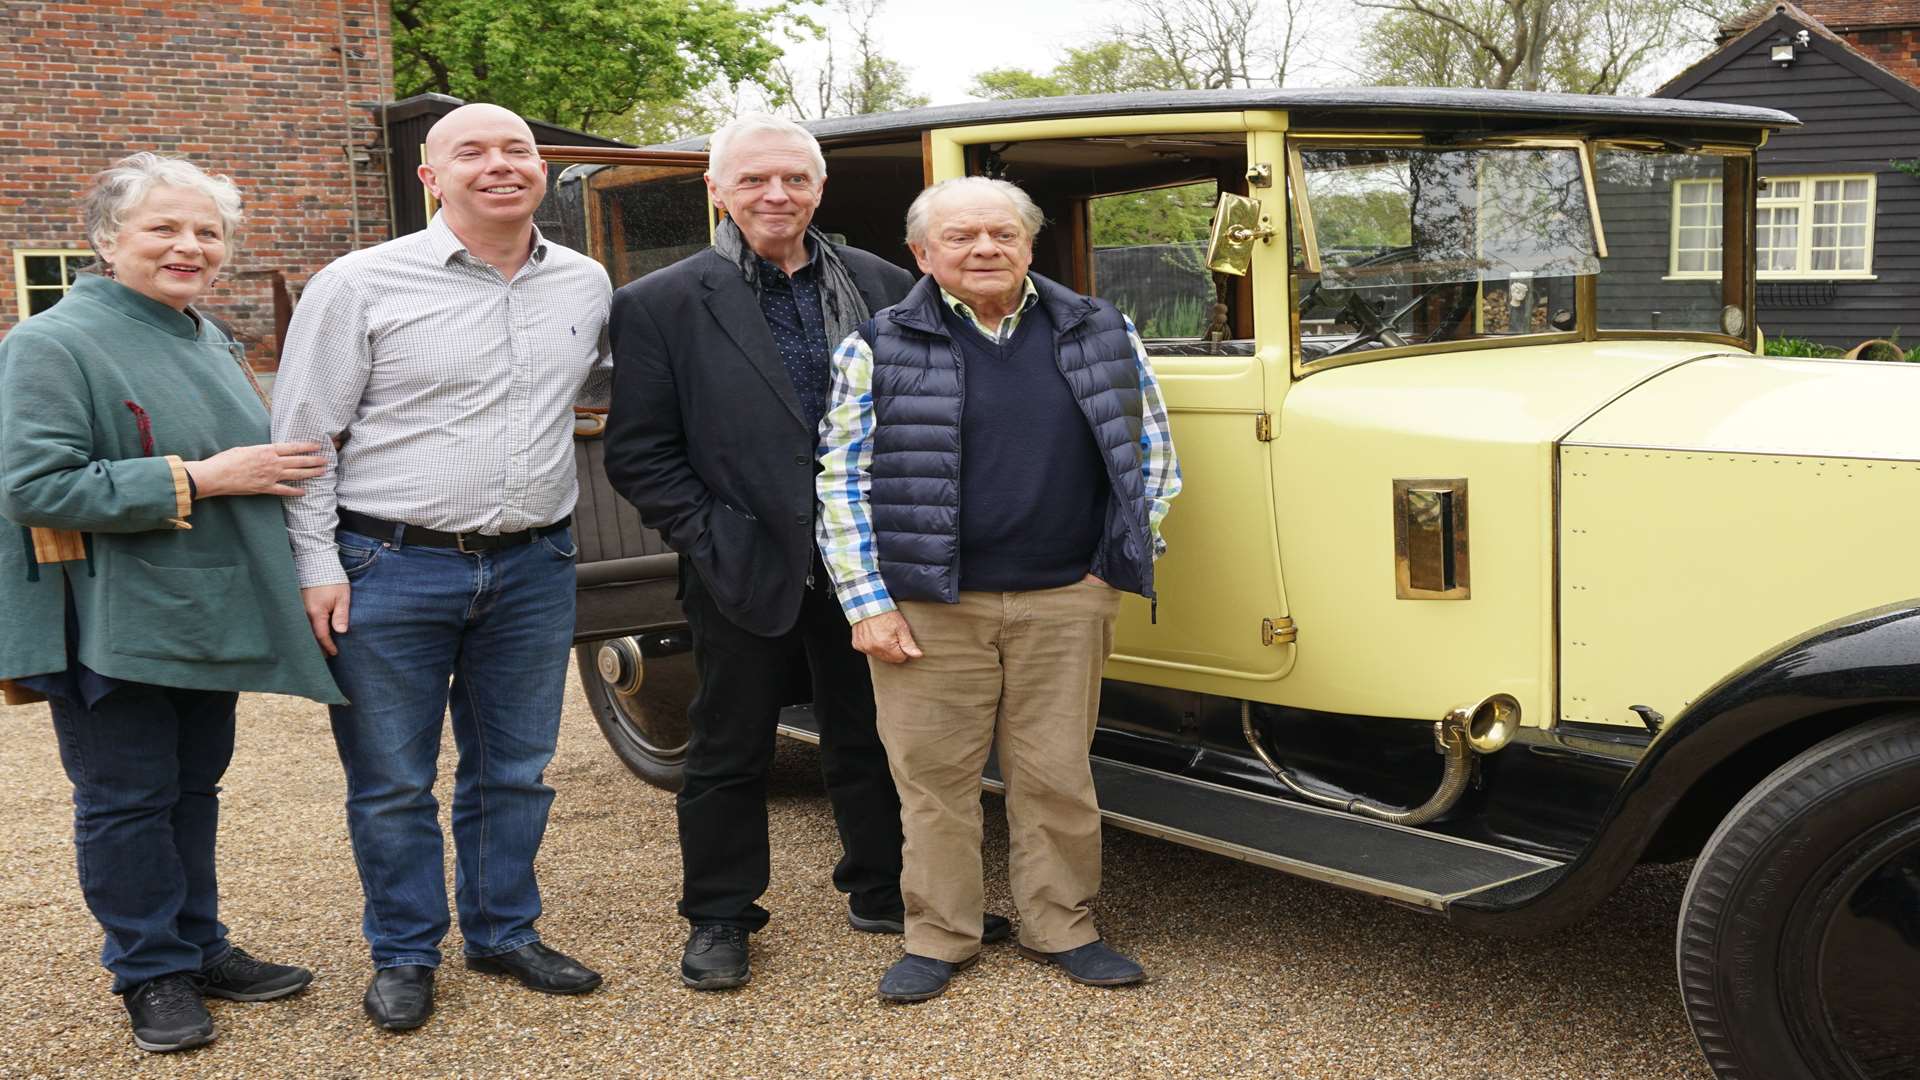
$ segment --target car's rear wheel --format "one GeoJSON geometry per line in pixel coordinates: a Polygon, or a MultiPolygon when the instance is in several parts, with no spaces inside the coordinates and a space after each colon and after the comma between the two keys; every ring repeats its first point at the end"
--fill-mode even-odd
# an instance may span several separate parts
{"type": "Polygon", "coordinates": [[[690,729],[687,712],[698,682],[686,630],[678,630],[604,639],[576,646],[577,667],[589,705],[612,750],[633,773],[656,787],[676,791],[682,786],[684,764],[690,729]]]}
{"type": "Polygon", "coordinates": [[[1920,822],[1920,715],[1909,714],[1870,723],[1824,741],[1776,770],[1729,813],[1697,861],[1683,901],[1677,937],[1680,985],[1689,1017],[1705,1058],[1722,1080],[1804,1077],[1814,1080],[1873,1080],[1920,1075],[1920,822]]]}

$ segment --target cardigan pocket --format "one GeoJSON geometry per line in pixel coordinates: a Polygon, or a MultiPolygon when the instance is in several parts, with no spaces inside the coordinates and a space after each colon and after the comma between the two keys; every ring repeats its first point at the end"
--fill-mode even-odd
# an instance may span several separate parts
{"type": "Polygon", "coordinates": [[[170,661],[224,662],[265,660],[272,656],[260,608],[250,603],[232,603],[241,566],[196,567],[159,566],[126,554],[120,556],[134,563],[133,574],[118,574],[108,594],[109,628],[114,653],[170,661]]]}

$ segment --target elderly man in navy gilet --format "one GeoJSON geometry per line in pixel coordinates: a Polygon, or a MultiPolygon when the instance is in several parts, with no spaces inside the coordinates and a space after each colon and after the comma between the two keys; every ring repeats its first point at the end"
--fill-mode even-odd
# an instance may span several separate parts
{"type": "Polygon", "coordinates": [[[1018,186],[970,176],[923,191],[907,213],[908,243],[925,275],[904,300],[862,324],[836,351],[832,405],[821,429],[820,546],[858,649],[870,659],[881,736],[902,802],[906,953],[879,982],[882,1000],[911,1003],[941,994],[955,971],[974,962],[982,940],[980,772],[995,743],[1007,788],[1011,887],[1018,911],[1020,952],[1083,983],[1112,987],[1144,979],[1141,966],[1103,943],[1089,911],[1100,878],[1100,820],[1088,759],[1101,681],[1122,593],[1150,596],[1161,521],[1180,483],[1163,401],[1133,323],[1112,306],[1029,272],[1041,212],[1018,186]]]}

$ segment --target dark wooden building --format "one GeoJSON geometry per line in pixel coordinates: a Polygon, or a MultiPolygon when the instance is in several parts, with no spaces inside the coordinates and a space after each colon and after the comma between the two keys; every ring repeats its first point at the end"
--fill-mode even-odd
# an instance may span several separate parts
{"type": "MultiPolygon", "coordinates": [[[[1769,337],[1798,337],[1841,348],[1898,333],[1905,345],[1920,343],[1920,86],[1908,79],[1920,77],[1920,0],[1833,0],[1823,3],[1765,5],[1723,30],[1721,46],[1654,93],[1663,96],[1767,106],[1796,114],[1805,126],[1776,134],[1759,153],[1760,190],[1757,215],[1758,323],[1769,337]]],[[[1689,198],[1709,198],[1710,191],[1687,189],[1689,198]]],[[[1683,191],[1676,185],[1673,212],[1677,214],[1683,191]]]]}

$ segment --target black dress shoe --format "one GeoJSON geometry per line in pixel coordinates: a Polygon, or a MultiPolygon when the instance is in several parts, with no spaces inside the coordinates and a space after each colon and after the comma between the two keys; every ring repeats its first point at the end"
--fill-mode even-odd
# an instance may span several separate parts
{"type": "MultiPolygon", "coordinates": [[[[865,918],[849,908],[848,917],[849,924],[855,929],[863,932],[881,934],[904,934],[904,912],[865,918]]],[[[991,944],[1006,940],[1011,936],[1012,924],[1007,918],[991,913],[983,913],[981,944],[991,944]]]]}
{"type": "Polygon", "coordinates": [[[527,988],[544,993],[563,995],[586,993],[602,985],[602,976],[540,942],[532,942],[510,952],[483,957],[469,956],[464,959],[468,970],[488,974],[502,974],[512,976],[527,988]]]}
{"type": "Polygon", "coordinates": [[[423,965],[403,965],[376,971],[362,999],[365,1010],[378,1027],[391,1031],[409,1030],[421,1026],[432,1015],[435,968],[423,965]]]}
{"type": "Polygon", "coordinates": [[[227,957],[219,964],[202,972],[204,996],[244,1002],[262,1002],[292,995],[306,988],[312,981],[312,972],[302,967],[274,964],[258,960],[238,947],[232,947],[227,957]]]}
{"type": "Polygon", "coordinates": [[[748,932],[742,928],[716,924],[703,924],[694,927],[684,949],[681,964],[681,977],[684,984],[696,990],[708,991],[734,988],[745,984],[749,978],[748,932]]]}
{"type": "Polygon", "coordinates": [[[215,1030],[195,977],[182,973],[161,976],[143,983],[124,995],[124,1004],[129,1014],[135,1043],[140,1049],[152,1052],[170,1052],[204,1045],[215,1040],[215,1030]]]}

